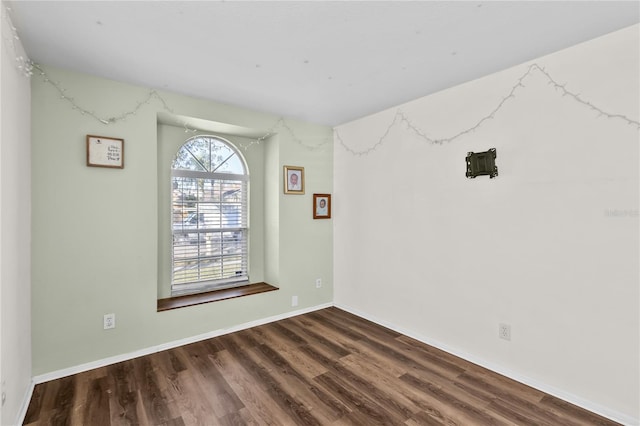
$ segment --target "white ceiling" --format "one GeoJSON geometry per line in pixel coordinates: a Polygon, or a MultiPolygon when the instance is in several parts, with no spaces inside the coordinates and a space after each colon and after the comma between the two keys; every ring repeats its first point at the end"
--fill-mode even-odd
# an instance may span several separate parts
{"type": "Polygon", "coordinates": [[[158,88],[321,124],[337,125],[506,68],[640,22],[640,3],[636,1],[538,1],[476,2],[324,1],[289,2],[279,1],[14,1],[8,3],[11,17],[29,57],[37,62],[152,88],[158,88]]]}

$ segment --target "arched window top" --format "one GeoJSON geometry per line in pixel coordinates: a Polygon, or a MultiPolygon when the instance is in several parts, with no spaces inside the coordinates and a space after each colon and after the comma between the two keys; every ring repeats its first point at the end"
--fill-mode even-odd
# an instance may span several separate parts
{"type": "Polygon", "coordinates": [[[220,138],[212,136],[194,136],[186,141],[178,151],[172,165],[172,170],[186,170],[203,172],[208,173],[219,173],[243,175],[247,174],[246,166],[244,160],[238,151],[228,142],[220,138]]]}

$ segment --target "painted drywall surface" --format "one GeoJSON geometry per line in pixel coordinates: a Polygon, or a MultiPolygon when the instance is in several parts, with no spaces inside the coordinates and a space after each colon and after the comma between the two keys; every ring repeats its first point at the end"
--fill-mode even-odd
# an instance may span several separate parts
{"type": "Polygon", "coordinates": [[[2,39],[13,43],[0,43],[0,90],[2,94],[0,110],[0,267],[0,310],[1,314],[0,345],[0,373],[3,393],[7,397],[2,406],[0,423],[4,425],[15,424],[28,391],[31,379],[30,302],[30,203],[30,81],[16,68],[16,55],[24,55],[20,41],[13,38],[5,16],[6,11],[2,5],[3,18],[0,22],[2,39]],[[18,50],[13,51],[12,44],[18,50]]]}
{"type": "MultiPolygon", "coordinates": [[[[531,64],[525,64],[338,127],[334,151],[335,185],[334,279],[335,303],[511,372],[626,419],[638,419],[639,384],[638,167],[639,129],[619,118],[606,118],[553,86],[543,72],[535,67],[497,113],[473,131],[444,144],[430,143],[424,138],[443,139],[475,126],[508,96],[531,64]],[[465,157],[468,151],[483,151],[497,147],[498,178],[465,179],[465,157]],[[511,324],[512,341],[498,339],[498,323],[511,324]],[[396,115],[399,110],[422,133],[421,137],[396,115]]],[[[639,121],[638,25],[535,61],[554,79],[601,109],[639,121]]]]}
{"type": "MultiPolygon", "coordinates": [[[[290,140],[281,139],[280,157],[282,164],[292,166],[303,166],[305,170],[305,194],[301,195],[280,193],[280,209],[278,217],[280,228],[287,228],[293,231],[281,236],[279,240],[280,245],[278,252],[281,278],[283,282],[302,283],[303,288],[309,288],[333,301],[333,219],[313,219],[313,193],[332,193],[332,181],[322,176],[333,176],[333,160],[326,154],[333,155],[333,133],[314,139],[302,138],[296,143],[290,140]],[[323,264],[327,263],[331,266],[323,271],[317,268],[317,263],[323,264]],[[316,278],[322,279],[322,288],[316,288],[316,278]],[[295,267],[289,266],[295,263],[295,267]]],[[[298,288],[283,286],[282,290],[289,292],[290,296],[297,295],[301,306],[305,306],[308,295],[298,293],[298,288]]],[[[282,167],[279,176],[279,181],[284,182],[282,167]]]]}
{"type": "MultiPolygon", "coordinates": [[[[272,278],[279,291],[159,313],[155,312],[158,289],[158,208],[158,112],[167,112],[260,130],[265,133],[277,124],[278,117],[169,93],[160,92],[171,112],[155,97],[125,121],[105,125],[76,110],[48,83],[37,77],[32,80],[33,254],[33,374],[38,375],[237,325],[302,308],[328,303],[332,297],[330,280],[318,291],[306,277],[312,274],[332,275],[331,232],[321,235],[319,242],[278,265],[272,278]],[[87,134],[125,138],[125,168],[121,170],[85,166],[85,138],[87,134]],[[102,330],[102,315],[116,313],[116,329],[102,330]],[[292,293],[299,295],[300,306],[291,307],[292,293]],[[309,257],[314,259],[312,271],[303,270],[309,257]]],[[[298,141],[318,142],[331,135],[331,128],[285,120],[293,135],[280,124],[275,129],[278,145],[263,173],[265,184],[281,185],[283,158],[308,168],[308,174],[322,190],[331,190],[332,146],[328,144],[319,150],[306,149],[298,141]]],[[[103,117],[113,117],[134,108],[149,95],[149,89],[47,67],[49,77],[59,83],[76,104],[103,117]]],[[[267,196],[277,194],[278,206],[271,200],[264,200],[265,214],[273,223],[264,224],[277,243],[263,241],[264,247],[282,247],[299,238],[307,242],[316,236],[312,227],[310,194],[300,197],[302,204],[288,205],[280,187],[264,189],[267,196]],[[286,208],[291,217],[300,217],[305,227],[297,228],[279,220],[277,208],[286,208]]]]}
{"type": "Polygon", "coordinates": [[[264,270],[266,282],[275,282],[279,280],[280,262],[280,257],[279,253],[280,249],[279,226],[280,202],[280,173],[266,173],[267,169],[271,171],[280,169],[279,142],[278,135],[269,138],[264,150],[265,160],[264,186],[265,190],[264,200],[265,218],[264,238],[265,246],[265,266],[264,270]]]}

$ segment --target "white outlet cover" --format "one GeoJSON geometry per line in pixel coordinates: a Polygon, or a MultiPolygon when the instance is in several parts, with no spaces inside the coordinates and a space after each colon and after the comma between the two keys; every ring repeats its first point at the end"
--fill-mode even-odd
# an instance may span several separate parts
{"type": "Polygon", "coordinates": [[[115,328],[115,314],[111,313],[109,314],[105,314],[103,318],[103,327],[106,331],[106,329],[111,329],[115,328]]]}
{"type": "Polygon", "coordinates": [[[510,325],[501,323],[500,325],[499,323],[499,338],[509,341],[511,340],[511,330],[510,325]]]}

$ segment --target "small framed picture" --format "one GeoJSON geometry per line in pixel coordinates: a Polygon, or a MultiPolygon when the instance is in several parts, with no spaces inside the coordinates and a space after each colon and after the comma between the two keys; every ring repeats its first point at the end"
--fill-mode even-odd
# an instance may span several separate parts
{"type": "Polygon", "coordinates": [[[331,218],[331,194],[313,194],[313,219],[326,219],[331,218]]]}
{"type": "Polygon", "coordinates": [[[288,166],[284,166],[284,194],[304,194],[304,167],[288,166]]]}
{"type": "Polygon", "coordinates": [[[124,139],[106,137],[91,135],[87,135],[86,140],[87,162],[87,166],[96,167],[119,168],[124,168],[124,139]]]}

